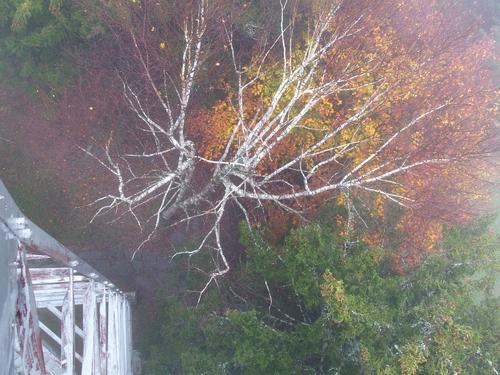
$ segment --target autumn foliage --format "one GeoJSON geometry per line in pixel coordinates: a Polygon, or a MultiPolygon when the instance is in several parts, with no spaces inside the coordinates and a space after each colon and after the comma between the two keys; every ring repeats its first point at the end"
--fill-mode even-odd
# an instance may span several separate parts
{"type": "MultiPolygon", "coordinates": [[[[375,183],[331,190],[285,202],[287,210],[271,201],[237,197],[237,201],[250,213],[252,223],[266,220],[277,238],[321,209],[328,202],[335,202],[345,210],[337,219],[342,235],[361,237],[370,245],[381,245],[395,250],[394,265],[402,272],[418,264],[424,254],[438,250],[444,227],[464,224],[489,204],[490,182],[495,179],[492,163],[498,147],[498,126],[494,123],[498,112],[498,97],[491,67],[496,61],[495,44],[477,11],[465,1],[411,0],[357,0],[340,2],[331,0],[296,0],[288,2],[283,13],[294,32],[285,31],[292,53],[285,55],[291,66],[298,66],[306,54],[318,14],[329,6],[341,5],[330,27],[321,37],[326,40],[340,30],[350,30],[349,37],[340,40],[322,57],[311,84],[318,86],[325,77],[349,77],[340,90],[324,96],[254,169],[256,177],[268,175],[318,141],[325,132],[337,129],[374,97],[379,98],[357,123],[340,131],[318,150],[325,153],[335,150],[339,156],[322,165],[323,154],[305,159],[279,176],[283,183],[272,185],[266,193],[273,194],[307,189],[303,186],[304,171],[315,172],[307,188],[314,190],[332,181],[337,182],[347,175],[354,179],[376,169],[387,170],[434,158],[440,162],[426,163],[375,183]],[[432,112],[406,131],[404,126],[427,111],[432,112]],[[398,136],[386,148],[382,145],[394,135],[398,136]],[[368,164],[362,163],[379,150],[368,164]]],[[[157,1],[145,0],[95,5],[83,0],[83,9],[99,21],[100,33],[91,51],[74,52],[79,81],[47,100],[47,105],[35,105],[20,119],[19,135],[36,134],[30,149],[38,163],[50,165],[72,196],[71,200],[89,214],[88,204],[113,191],[113,176],[95,164],[86,151],[105,159],[106,145],[111,138],[110,156],[118,158],[122,168],[127,168],[123,155],[144,155],[158,147],[144,123],[131,108],[128,100],[136,94],[143,113],[163,126],[170,121],[158,99],[168,95],[173,104],[182,82],[178,72],[183,60],[186,24],[196,29],[195,15],[202,1],[157,1]],[[161,88],[156,93],[149,80],[161,88]],[[58,139],[50,145],[44,138],[58,139]]],[[[234,134],[240,115],[251,129],[270,104],[282,79],[282,49],[279,37],[280,1],[235,2],[218,0],[209,3],[199,60],[199,69],[186,106],[185,135],[194,145],[196,157],[188,177],[180,176],[179,181],[191,179],[189,187],[176,197],[198,192],[210,183],[211,175],[231,136],[236,137],[228,151],[228,159],[237,152],[249,129],[241,128],[234,134]],[[256,76],[243,95],[243,113],[238,113],[238,77],[235,73],[235,62],[244,78],[256,76]]],[[[138,177],[126,188],[141,189],[141,183],[162,176],[161,163],[171,164],[175,157],[169,156],[164,159],[129,159],[127,163],[138,177]]],[[[279,112],[289,104],[296,86],[290,85],[274,111],[279,112]]],[[[199,200],[210,203],[223,193],[220,186],[211,190],[199,200]]],[[[304,94],[288,114],[293,117],[310,98],[304,94]]],[[[151,209],[141,204],[138,211],[151,226],[151,209]]]]}
{"type": "MultiPolygon", "coordinates": [[[[426,165],[399,176],[394,182],[392,193],[407,197],[401,203],[408,207],[402,210],[394,208],[395,203],[373,190],[352,192],[356,198],[351,202],[356,212],[350,212],[359,229],[365,220],[373,223],[365,235],[366,241],[374,246],[384,244],[384,234],[396,229],[400,239],[394,246],[399,249],[395,262],[402,270],[418,264],[422,254],[433,251],[441,238],[444,225],[464,224],[487,204],[489,195],[488,184],[494,173],[488,158],[496,151],[497,130],[493,125],[498,109],[496,92],[489,65],[494,59],[494,42],[481,28],[481,21],[472,15],[464,5],[451,6],[451,2],[407,0],[399,3],[351,1],[342,10],[339,22],[351,22],[355,17],[364,16],[360,27],[366,30],[338,45],[323,62],[331,72],[350,65],[359,66],[360,78],[352,85],[362,89],[343,92],[320,102],[302,123],[303,127],[282,142],[259,168],[271,170],[315,141],[315,130],[339,125],[380,86],[387,87],[387,94],[378,107],[357,126],[343,131],[325,147],[334,147],[348,141],[364,142],[362,146],[346,153],[341,160],[323,172],[323,178],[343,172],[346,165],[360,163],[407,121],[424,109],[434,107],[442,103],[450,103],[447,108],[428,118],[377,156],[379,166],[398,159],[403,152],[409,161],[435,154],[450,159],[449,163],[426,165]],[[370,75],[360,75],[368,70],[370,75]]],[[[227,97],[216,102],[212,107],[199,110],[190,123],[190,130],[205,159],[218,158],[238,121],[232,102],[236,95],[229,79],[220,83],[220,89],[225,90],[227,97]]],[[[269,62],[245,98],[248,110],[247,117],[255,116],[262,102],[268,102],[280,76],[279,57],[269,62]]],[[[284,225],[283,215],[266,212],[276,230],[284,225]]],[[[299,204],[319,208],[327,197],[322,196],[299,204]]],[[[346,205],[345,192],[336,192],[338,204],[346,205]]],[[[258,69],[250,62],[245,68],[250,71],[258,69]]]]}

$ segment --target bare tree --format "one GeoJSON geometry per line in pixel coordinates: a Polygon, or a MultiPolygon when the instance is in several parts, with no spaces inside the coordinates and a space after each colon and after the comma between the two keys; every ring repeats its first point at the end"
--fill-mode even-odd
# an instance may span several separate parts
{"type": "Polygon", "coordinates": [[[151,141],[147,149],[140,153],[115,154],[110,137],[102,155],[91,155],[116,178],[116,192],[98,199],[93,203],[101,205],[95,217],[124,207],[142,228],[152,222],[142,243],[134,254],[153,237],[162,222],[179,223],[199,217],[209,218],[212,223],[197,248],[177,254],[193,255],[208,247],[215,249],[217,256],[215,268],[202,292],[218,277],[227,273],[230,268],[221,241],[221,221],[229,202],[237,203],[249,221],[248,202],[271,202],[294,212],[293,202],[333,191],[348,191],[359,189],[377,193],[398,204],[405,205],[409,198],[392,192],[398,175],[424,165],[450,162],[450,156],[403,154],[384,160],[385,152],[420,124],[450,105],[449,101],[424,109],[406,122],[394,127],[363,160],[345,163],[348,155],[368,141],[363,139],[339,142],[339,135],[347,129],[359,130],[363,120],[378,108],[392,88],[383,78],[366,80],[377,65],[372,57],[331,70],[327,69],[325,62],[332,51],[362,31],[361,21],[366,14],[360,14],[348,21],[338,22],[339,11],[343,5],[343,1],[325,1],[306,37],[299,38],[294,27],[294,19],[287,0],[281,0],[280,32],[249,67],[239,63],[231,25],[226,19],[221,21],[226,34],[228,50],[233,64],[236,90],[232,102],[237,121],[221,155],[214,159],[205,158],[197,150],[197,146],[189,137],[186,126],[190,105],[207,46],[206,30],[214,20],[209,17],[210,8],[208,0],[200,0],[193,12],[183,23],[184,46],[177,78],[164,71],[161,81],[152,75],[151,68],[134,35],[132,37],[139,55],[144,75],[144,84],[151,89],[164,117],[162,121],[146,107],[138,89],[124,81],[124,93],[130,107],[141,121],[141,130],[151,141]],[[273,157],[273,152],[297,130],[305,127],[304,120],[321,101],[339,93],[361,91],[367,84],[376,87],[366,100],[339,123],[311,130],[315,135],[315,142],[292,155],[271,170],[260,166],[273,157]],[[280,79],[269,100],[264,100],[249,113],[246,94],[258,81],[276,55],[280,55],[280,79]],[[210,177],[202,187],[195,186],[194,176],[197,169],[210,170],[210,177]],[[136,211],[146,206],[151,207],[152,215],[145,220],[136,211]],[[146,172],[133,168],[139,162],[150,167],[146,172]]]}

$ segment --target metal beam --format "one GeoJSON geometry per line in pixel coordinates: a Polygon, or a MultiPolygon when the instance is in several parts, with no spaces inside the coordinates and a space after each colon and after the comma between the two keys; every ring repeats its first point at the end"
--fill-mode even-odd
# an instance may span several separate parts
{"type": "MultiPolygon", "coordinates": [[[[53,340],[59,345],[61,346],[61,351],[62,349],[62,339],[48,327],[42,322],[39,322],[39,325],[40,329],[44,332],[53,340]]],[[[74,352],[76,359],[82,362],[83,360],[82,356],[78,353],[74,352]]]]}
{"type": "Polygon", "coordinates": [[[47,372],[51,375],[61,375],[61,365],[59,360],[51,351],[48,347],[44,345],[43,348],[44,357],[46,362],[46,368],[47,372]]]}
{"type": "MultiPolygon", "coordinates": [[[[30,267],[30,271],[33,285],[46,284],[69,283],[70,268],[36,268],[30,267]]],[[[89,281],[89,278],[81,275],[73,275],[74,282],[82,282],[89,281]]]]}
{"type": "MultiPolygon", "coordinates": [[[[63,320],[63,316],[61,311],[58,308],[54,306],[48,306],[47,309],[49,311],[55,316],[61,320],[62,321],[63,320]]],[[[82,338],[84,338],[84,334],[82,329],[75,324],[74,325],[75,333],[82,338]]]]}
{"type": "Polygon", "coordinates": [[[24,249],[20,249],[18,253],[21,271],[18,275],[18,296],[15,314],[16,320],[17,335],[19,342],[24,373],[30,374],[32,373],[45,375],[46,373],[42,343],[39,328],[39,324],[35,299],[32,288],[29,270],[26,264],[24,249]]]}
{"type": "Polygon", "coordinates": [[[107,344],[107,311],[106,296],[106,292],[105,292],[102,300],[99,306],[99,349],[100,363],[101,367],[100,370],[102,375],[107,375],[107,349],[108,351],[107,344]]]}
{"type": "MultiPolygon", "coordinates": [[[[17,232],[23,231],[30,234],[29,238],[20,238],[27,246],[29,252],[41,253],[48,256],[53,260],[58,262],[67,267],[72,267],[80,274],[84,275],[93,279],[97,282],[104,283],[114,289],[113,283],[91,266],[39,227],[26,217],[18,207],[10,194],[0,179],[0,196],[2,196],[2,204],[9,208],[5,214],[4,218],[22,218],[22,223],[13,222],[12,225],[22,225],[17,232]]],[[[0,209],[0,213],[4,214],[2,209],[0,209]]]]}
{"type": "Polygon", "coordinates": [[[70,277],[69,287],[64,299],[61,314],[61,367],[63,375],[74,375],[74,356],[75,352],[74,337],[75,324],[74,311],[74,288],[73,273],[71,270],[70,277]]]}
{"type": "Polygon", "coordinates": [[[5,236],[0,236],[0,268],[0,349],[0,375],[8,375],[19,372],[41,375],[76,375],[75,359],[80,361],[86,375],[130,375],[130,312],[129,303],[122,293],[108,280],[92,267],[54,239],[24,216],[0,180],[0,232],[3,228],[5,236]],[[50,324],[38,321],[37,308],[45,308],[60,321],[61,329],[52,330],[50,324]],[[75,305],[83,305],[86,333],[76,324],[75,305]],[[85,355],[75,352],[75,333],[83,340],[85,355]],[[20,356],[14,370],[13,359],[15,346],[20,356]],[[61,347],[61,359],[56,356],[57,347],[52,348],[52,340],[61,347]],[[9,336],[10,331],[18,333],[9,336]]]}
{"type": "Polygon", "coordinates": [[[26,255],[27,261],[47,260],[49,259],[51,259],[49,256],[40,254],[36,254],[28,252],[26,255]]]}

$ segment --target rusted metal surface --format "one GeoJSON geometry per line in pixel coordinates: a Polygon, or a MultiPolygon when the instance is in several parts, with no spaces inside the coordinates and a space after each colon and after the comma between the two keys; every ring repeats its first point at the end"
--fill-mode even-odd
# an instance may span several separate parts
{"type": "Polygon", "coordinates": [[[29,270],[26,265],[24,249],[21,248],[19,252],[20,272],[18,276],[18,294],[16,308],[17,336],[19,341],[21,360],[22,358],[23,370],[25,375],[46,375],[42,343],[39,328],[35,298],[32,290],[29,270]]]}
{"type": "Polygon", "coordinates": [[[0,375],[22,374],[27,375],[74,375],[77,369],[75,359],[81,361],[82,375],[131,375],[130,305],[124,294],[102,275],[26,218],[17,207],[0,180],[0,371],[0,375]],[[75,349],[75,333],[83,340],[84,353],[82,357],[75,349]],[[76,305],[82,305],[84,321],[77,322],[75,311],[76,305]],[[44,309],[40,316],[48,321],[39,321],[38,309],[44,309]],[[84,330],[77,326],[82,322],[84,330]],[[54,319],[60,323],[54,325],[54,319]]]}
{"type": "Polygon", "coordinates": [[[98,345],[98,321],[95,287],[94,282],[91,282],[86,292],[84,300],[83,311],[83,328],[85,337],[82,370],[82,375],[100,375],[100,369],[98,345]]]}
{"type": "MultiPolygon", "coordinates": [[[[44,308],[52,306],[62,306],[67,291],[69,287],[69,283],[61,283],[57,284],[41,284],[33,285],[33,288],[37,303],[38,308],[44,308]]],[[[74,301],[75,305],[83,305],[85,294],[89,284],[88,280],[83,282],[75,282],[73,287],[74,301]]],[[[101,301],[104,291],[104,286],[99,284],[96,288],[96,297],[98,302],[101,301]]]]}
{"type": "MultiPolygon", "coordinates": [[[[69,287],[64,300],[60,317],[61,321],[61,369],[63,375],[74,375],[74,352],[75,350],[74,339],[75,326],[74,309],[73,275],[71,271],[70,276],[70,280],[69,287]]],[[[55,307],[54,310],[59,311],[55,307]]]]}
{"type": "Polygon", "coordinates": [[[99,305],[99,349],[100,363],[101,367],[100,370],[102,375],[107,375],[107,316],[106,291],[105,291],[101,302],[99,305]]]}
{"type": "Polygon", "coordinates": [[[110,349],[118,347],[117,323],[118,318],[117,314],[118,312],[117,297],[115,293],[109,293],[108,312],[109,310],[108,319],[108,331],[107,335],[108,339],[108,350],[107,365],[109,374],[115,374],[119,373],[119,351],[110,349]]]}
{"type": "Polygon", "coordinates": [[[10,227],[17,233],[6,234],[8,236],[21,237],[25,243],[37,253],[49,256],[52,259],[67,267],[71,267],[79,273],[93,278],[96,282],[112,284],[111,281],[101,274],[94,268],[88,264],[44,231],[25,216],[17,206],[1,180],[0,181],[0,196],[4,197],[0,202],[0,207],[2,202],[6,206],[3,210],[0,208],[0,217],[7,219],[12,219],[10,227]],[[29,233],[29,237],[23,237],[29,233]]]}
{"type": "Polygon", "coordinates": [[[28,253],[27,255],[27,259],[28,263],[30,261],[44,260],[51,259],[49,256],[45,255],[30,253],[28,253]]]}
{"type": "Polygon", "coordinates": [[[128,375],[132,375],[132,330],[131,309],[130,304],[125,295],[122,295],[122,323],[123,337],[124,339],[122,348],[124,361],[124,369],[123,373],[128,375]]]}
{"type": "MultiPolygon", "coordinates": [[[[69,278],[72,273],[72,269],[68,268],[31,268],[31,272],[30,270],[33,285],[40,284],[58,284],[69,283],[69,278]]],[[[89,279],[82,275],[75,275],[72,279],[76,282],[83,282],[89,279]]]]}

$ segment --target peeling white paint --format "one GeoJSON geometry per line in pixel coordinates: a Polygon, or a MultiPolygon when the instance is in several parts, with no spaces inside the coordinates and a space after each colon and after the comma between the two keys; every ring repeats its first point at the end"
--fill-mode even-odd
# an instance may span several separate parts
{"type": "Polygon", "coordinates": [[[0,180],[0,226],[6,235],[0,238],[0,259],[0,375],[24,374],[30,375],[129,375],[131,366],[130,308],[129,303],[111,282],[23,216],[0,180]],[[60,326],[38,321],[39,308],[47,308],[60,322],[60,326]],[[83,305],[84,318],[82,331],[75,316],[75,305],[83,305]],[[83,339],[84,352],[82,357],[75,349],[75,333],[83,339]],[[75,359],[82,363],[82,371],[76,373],[75,359]]]}

